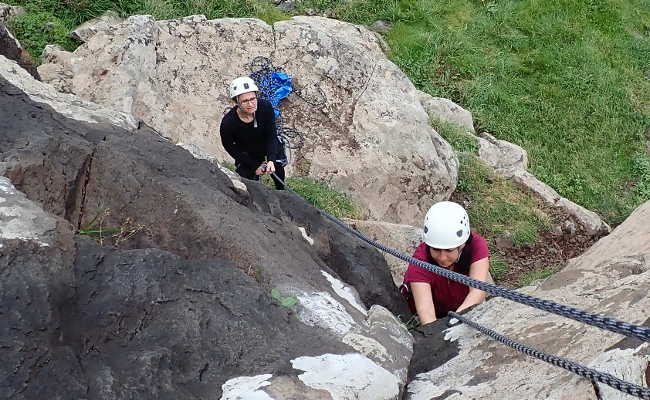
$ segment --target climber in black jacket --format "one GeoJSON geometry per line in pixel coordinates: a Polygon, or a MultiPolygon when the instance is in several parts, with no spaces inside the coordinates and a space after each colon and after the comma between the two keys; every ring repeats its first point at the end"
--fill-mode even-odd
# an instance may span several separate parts
{"type": "MultiPolygon", "coordinates": [[[[269,102],[257,97],[258,87],[250,77],[240,77],[233,81],[229,89],[230,96],[237,104],[223,116],[220,127],[220,134],[223,147],[235,159],[236,171],[241,177],[258,181],[261,175],[274,172],[284,182],[285,174],[283,163],[276,161],[282,158],[283,149],[277,135],[274,110],[269,102]]],[[[272,176],[276,189],[284,189],[282,182],[272,176]]]]}

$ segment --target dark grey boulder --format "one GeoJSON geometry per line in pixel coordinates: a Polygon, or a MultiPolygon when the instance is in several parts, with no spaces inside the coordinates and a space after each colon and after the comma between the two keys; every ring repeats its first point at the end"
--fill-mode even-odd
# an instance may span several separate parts
{"type": "Polygon", "coordinates": [[[280,306],[248,276],[230,263],[220,260],[186,260],[167,252],[155,249],[117,251],[99,248],[88,239],[79,242],[79,254],[75,267],[76,296],[61,312],[63,319],[60,344],[73,348],[87,376],[88,398],[122,399],[139,398],[173,399],[186,398],[213,398],[231,376],[266,374],[283,375],[291,372],[290,360],[303,355],[318,355],[328,352],[350,352],[350,348],[325,335],[324,331],[301,324],[288,309],[280,306]]]}
{"type": "Polygon", "coordinates": [[[355,378],[339,377],[331,396],[354,396],[395,399],[404,383],[411,349],[409,335],[391,314],[378,305],[369,311],[357,299],[397,310],[402,306],[383,257],[319,215],[318,211],[290,193],[273,191],[253,181],[243,191],[212,162],[195,159],[189,152],[170,143],[147,126],[127,130],[96,119],[64,117],[59,107],[85,107],[76,98],[63,98],[55,112],[35,90],[28,95],[0,75],[0,191],[0,220],[12,229],[0,229],[0,288],[2,292],[0,343],[9,361],[0,366],[1,396],[23,399],[48,398],[129,399],[218,398],[222,393],[245,398],[268,384],[269,393],[304,393],[305,398],[319,398],[331,377],[320,373],[320,362],[327,362],[334,373],[347,366],[355,378]],[[83,236],[101,228],[105,233],[95,241],[83,236]],[[11,201],[27,210],[16,217],[11,201]],[[302,228],[315,239],[311,244],[298,228],[302,228]],[[281,305],[291,295],[297,300],[281,305]],[[353,388],[346,381],[362,382],[353,388]],[[358,286],[360,295],[349,285],[358,286]]]}
{"type": "MultiPolygon", "coordinates": [[[[128,248],[157,248],[167,250],[186,258],[222,257],[233,262],[242,269],[269,281],[280,273],[279,281],[300,272],[307,280],[314,273],[313,267],[331,268],[346,282],[358,290],[365,305],[379,304],[397,313],[406,313],[405,305],[395,288],[385,261],[379,253],[342,230],[301,199],[289,193],[270,191],[258,183],[248,182],[250,197],[242,196],[216,165],[204,160],[197,160],[188,152],[168,142],[146,126],[131,133],[110,125],[90,124],[63,118],[46,107],[35,105],[21,95],[22,102],[7,104],[0,110],[1,125],[9,134],[0,139],[0,151],[12,160],[4,174],[31,199],[42,204],[47,211],[67,219],[78,229],[88,226],[108,209],[111,213],[102,219],[103,227],[117,229],[125,227],[127,219],[142,228],[120,246],[128,248]],[[313,252],[305,243],[297,229],[297,225],[302,226],[317,239],[313,252]],[[21,148],[20,144],[29,143],[28,147],[21,148]]],[[[11,91],[11,85],[0,83],[2,90],[11,91]]]]}

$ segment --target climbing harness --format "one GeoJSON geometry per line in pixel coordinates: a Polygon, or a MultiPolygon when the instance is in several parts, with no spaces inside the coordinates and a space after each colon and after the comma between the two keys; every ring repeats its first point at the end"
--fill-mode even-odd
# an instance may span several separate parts
{"type": "MultiPolygon", "coordinates": [[[[645,327],[628,323],[550,301],[541,299],[492,284],[476,280],[466,276],[414,258],[378,243],[352,228],[332,215],[323,210],[319,210],[320,213],[346,231],[379,250],[405,261],[457,282],[513,301],[610,331],[639,339],[645,342],[650,342],[650,329],[645,327]]],[[[645,399],[650,399],[650,390],[621,380],[611,375],[599,372],[568,360],[547,354],[519,343],[478,324],[457,313],[450,312],[449,315],[477,329],[483,333],[519,351],[568,370],[586,378],[603,383],[623,392],[645,399]]],[[[300,196],[283,182],[276,174],[272,173],[274,177],[283,183],[285,188],[294,194],[300,196]]]]}

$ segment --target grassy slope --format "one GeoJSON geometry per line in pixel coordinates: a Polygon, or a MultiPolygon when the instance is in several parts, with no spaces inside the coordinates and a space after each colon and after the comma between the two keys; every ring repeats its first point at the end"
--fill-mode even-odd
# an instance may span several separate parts
{"type": "MultiPolygon", "coordinates": [[[[395,25],[387,37],[392,50],[391,57],[421,89],[433,95],[451,98],[472,111],[479,126],[502,138],[521,145],[529,151],[532,172],[567,197],[602,214],[610,223],[620,222],[635,206],[650,198],[650,160],[644,150],[646,129],[650,126],[650,0],[505,0],[501,1],[459,0],[304,0],[303,6],[318,9],[333,8],[340,19],[361,23],[370,23],[378,19],[391,20],[395,25]]],[[[212,18],[228,16],[258,16],[270,22],[287,17],[265,0],[79,0],[14,0],[33,12],[13,22],[19,37],[37,56],[46,41],[57,41],[71,49],[75,44],[63,38],[62,32],[109,9],[115,9],[125,15],[143,13],[162,19],[200,13],[212,18]],[[43,30],[46,19],[54,23],[51,28],[43,30]]]]}
{"type": "Polygon", "coordinates": [[[340,16],[367,24],[379,17],[395,22],[387,38],[392,50],[392,58],[421,89],[433,95],[451,98],[472,111],[479,127],[526,148],[530,156],[532,172],[563,195],[602,214],[609,222],[618,223],[637,205],[650,198],[650,171],[644,134],[650,125],[650,0],[511,0],[497,1],[457,0],[373,0],[340,6],[340,16]]]}

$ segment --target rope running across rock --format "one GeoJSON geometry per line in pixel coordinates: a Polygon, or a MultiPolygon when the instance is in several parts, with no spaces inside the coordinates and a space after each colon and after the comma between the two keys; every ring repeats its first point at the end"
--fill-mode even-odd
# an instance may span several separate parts
{"type": "Polygon", "coordinates": [[[324,215],[341,227],[372,246],[405,261],[462,284],[526,305],[558,315],[566,317],[593,326],[630,337],[634,337],[646,342],[650,342],[650,329],[645,327],[621,321],[550,301],[541,299],[489,283],[483,282],[443,268],[436,265],[430,264],[406,255],[385,246],[367,237],[361,233],[351,228],[333,216],[321,210],[324,215]]]}
{"type": "MultiPolygon", "coordinates": [[[[385,246],[367,237],[363,234],[353,229],[337,218],[323,210],[319,210],[320,213],[340,227],[365,242],[378,249],[402,260],[411,263],[452,280],[510,300],[613,332],[640,339],[645,342],[650,342],[650,329],[592,313],[550,301],[541,299],[488,283],[476,280],[455,272],[416,259],[385,246]]],[[[529,348],[478,324],[456,313],[449,313],[454,317],[481,331],[498,340],[524,353],[538,358],[592,380],[604,383],[616,389],[643,399],[650,399],[650,391],[633,384],[621,380],[608,374],[597,371],[558,357],[549,355],[538,350],[529,348]]],[[[285,188],[296,195],[301,196],[294,191],[285,184],[285,188]]],[[[278,180],[277,174],[271,173],[278,180]]]]}
{"type": "Polygon", "coordinates": [[[449,316],[457,319],[486,335],[520,352],[530,356],[567,370],[592,381],[600,382],[620,391],[643,399],[650,399],[650,389],[645,388],[622,380],[612,375],[595,370],[561,357],[551,355],[542,351],[517,342],[507,337],[481,325],[455,312],[448,312],[449,316]]]}

